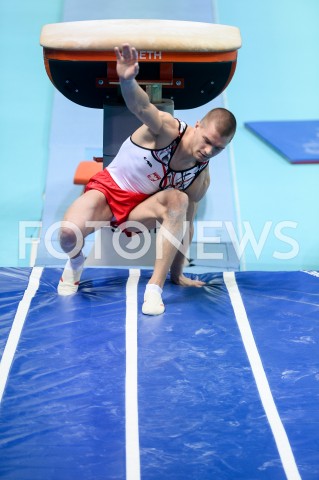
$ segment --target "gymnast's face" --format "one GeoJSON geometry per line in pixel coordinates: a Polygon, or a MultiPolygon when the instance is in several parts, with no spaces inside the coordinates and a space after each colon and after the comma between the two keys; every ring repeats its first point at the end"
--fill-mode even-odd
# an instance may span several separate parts
{"type": "Polygon", "coordinates": [[[206,123],[197,121],[194,128],[193,149],[193,155],[197,162],[202,163],[207,162],[211,158],[217,155],[227,146],[231,139],[230,137],[221,136],[216,128],[214,122],[206,123]]]}

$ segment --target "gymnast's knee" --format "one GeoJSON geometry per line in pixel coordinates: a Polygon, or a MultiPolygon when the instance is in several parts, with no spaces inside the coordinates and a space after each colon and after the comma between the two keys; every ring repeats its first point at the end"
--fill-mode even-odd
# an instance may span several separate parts
{"type": "Polygon", "coordinates": [[[62,225],[59,232],[59,239],[62,250],[67,253],[74,249],[76,246],[79,253],[83,246],[83,236],[79,228],[75,225],[70,224],[69,226],[62,225]]]}
{"type": "Polygon", "coordinates": [[[184,216],[187,211],[189,202],[188,197],[186,193],[178,190],[173,189],[168,191],[167,189],[164,203],[165,209],[165,213],[170,216],[180,216],[178,215],[184,216]]]}

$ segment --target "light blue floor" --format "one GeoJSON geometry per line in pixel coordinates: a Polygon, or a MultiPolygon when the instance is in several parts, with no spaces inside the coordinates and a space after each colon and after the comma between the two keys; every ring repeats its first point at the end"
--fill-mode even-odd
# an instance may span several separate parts
{"type": "MultiPolygon", "coordinates": [[[[235,25],[241,29],[243,44],[234,78],[221,99],[237,116],[239,129],[230,152],[233,182],[232,201],[238,217],[231,220],[237,236],[250,231],[250,237],[241,259],[241,269],[275,270],[316,269],[319,265],[317,247],[319,239],[318,212],[316,195],[319,165],[290,165],[244,128],[244,122],[258,120],[311,119],[318,118],[319,102],[317,91],[319,72],[317,57],[319,4],[314,0],[308,0],[306,4],[284,0],[280,4],[274,0],[257,4],[252,0],[225,0],[203,3],[199,9],[198,4],[179,2],[179,19],[209,21],[216,12],[220,23],[235,25]],[[256,244],[254,249],[251,242],[254,235],[256,244]]],[[[67,19],[79,20],[87,3],[83,1],[58,1],[40,4],[35,0],[23,4],[16,0],[0,6],[0,26],[2,65],[2,74],[0,80],[1,164],[0,225],[1,231],[0,266],[26,265],[30,259],[19,259],[19,221],[41,221],[43,206],[47,163],[53,148],[63,149],[63,144],[51,146],[49,136],[51,124],[53,89],[44,70],[39,38],[42,24],[61,21],[63,9],[66,16],[76,7],[79,17],[67,19]]],[[[168,3],[149,7],[149,11],[136,7],[134,17],[152,17],[169,12],[168,3]]],[[[214,178],[220,202],[215,202],[214,219],[218,219],[222,203],[224,178],[214,178]]],[[[59,200],[55,207],[61,215],[74,193],[70,184],[70,192],[59,193],[58,198],[64,199],[65,205],[59,200]]],[[[118,5],[114,18],[128,17],[128,10],[118,5]]],[[[71,148],[74,164],[83,159],[71,148]]],[[[27,236],[38,234],[34,227],[27,230],[27,236]]],[[[223,224],[221,235],[230,233],[223,224]]],[[[101,8],[107,8],[101,1],[101,8]]]]}

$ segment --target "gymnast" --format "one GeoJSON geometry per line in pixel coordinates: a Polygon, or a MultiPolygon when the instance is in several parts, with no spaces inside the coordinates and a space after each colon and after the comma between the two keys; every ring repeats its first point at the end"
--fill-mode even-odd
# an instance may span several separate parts
{"type": "Polygon", "coordinates": [[[61,247],[69,256],[58,286],[58,294],[63,295],[75,294],[78,288],[85,259],[82,250],[85,237],[95,230],[86,223],[91,221],[104,222],[106,226],[113,222],[120,226],[125,225],[125,221],[139,222],[148,229],[153,229],[160,223],[156,241],[156,257],[153,271],[145,291],[142,312],[148,315],[160,315],[165,309],[162,298],[163,288],[168,272],[173,283],[184,286],[200,287],[205,283],[188,277],[183,274],[185,257],[181,249],[171,242],[163,233],[165,229],[180,242],[191,241],[193,233],[193,224],[198,204],[205,194],[210,183],[208,163],[210,159],[218,154],[227,146],[234,136],[236,128],[236,120],[233,114],[224,108],[216,108],[210,111],[193,127],[165,112],[160,111],[151,103],[147,94],[138,84],[136,80],[139,70],[137,50],[128,44],[124,44],[121,50],[116,46],[117,71],[122,95],[127,107],[143,124],[125,141],[113,161],[102,171],[90,179],[83,194],[73,202],[65,214],[59,235],[61,247]],[[72,225],[76,226],[81,233],[80,243],[75,230],[72,225]],[[159,242],[161,242],[161,255],[159,255],[159,242]],[[186,232],[184,226],[188,225],[186,232]]]}

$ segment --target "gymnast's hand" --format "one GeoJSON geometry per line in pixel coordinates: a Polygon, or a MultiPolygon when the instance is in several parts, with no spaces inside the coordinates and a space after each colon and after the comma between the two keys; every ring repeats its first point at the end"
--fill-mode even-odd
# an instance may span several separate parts
{"type": "Polygon", "coordinates": [[[205,285],[205,282],[201,281],[197,279],[192,279],[182,274],[176,275],[175,276],[172,272],[171,275],[171,281],[176,284],[181,286],[188,287],[201,287],[205,285]]]}
{"type": "Polygon", "coordinates": [[[128,44],[123,44],[122,51],[117,47],[114,48],[117,60],[117,73],[120,79],[126,80],[130,80],[134,79],[137,75],[139,71],[138,59],[138,55],[136,49],[128,44]]]}

